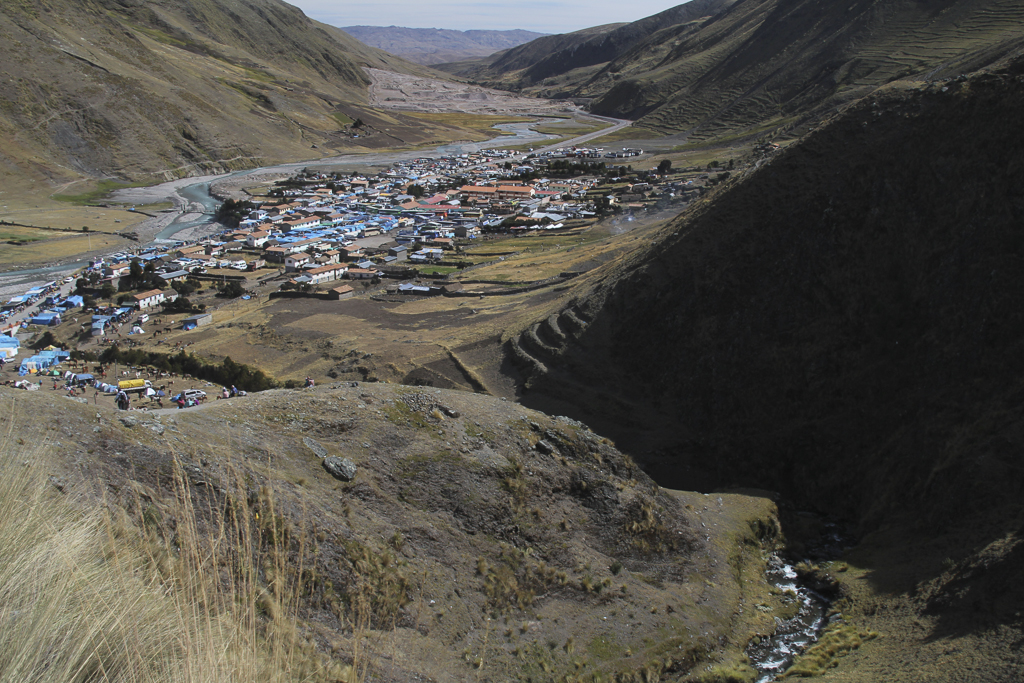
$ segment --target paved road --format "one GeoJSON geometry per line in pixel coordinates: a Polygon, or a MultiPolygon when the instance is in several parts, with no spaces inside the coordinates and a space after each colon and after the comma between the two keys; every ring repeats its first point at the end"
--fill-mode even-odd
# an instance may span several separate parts
{"type": "MultiPolygon", "coordinates": [[[[591,141],[618,131],[631,125],[632,121],[594,115],[587,115],[591,118],[606,122],[613,123],[611,127],[583,135],[545,147],[534,149],[533,154],[539,154],[561,148],[569,148],[575,146],[580,146],[591,141]]],[[[518,158],[524,158],[525,154],[515,157],[518,158]]]]}

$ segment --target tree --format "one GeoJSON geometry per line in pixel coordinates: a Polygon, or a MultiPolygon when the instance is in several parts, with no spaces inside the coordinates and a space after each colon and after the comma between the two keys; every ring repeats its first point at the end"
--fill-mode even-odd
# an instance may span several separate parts
{"type": "Polygon", "coordinates": [[[246,291],[244,287],[237,281],[230,281],[222,287],[218,295],[219,296],[227,298],[237,298],[243,295],[246,291]]]}
{"type": "Polygon", "coordinates": [[[416,198],[420,198],[424,196],[425,192],[424,188],[417,184],[413,184],[408,187],[408,194],[416,198]]]}
{"type": "Polygon", "coordinates": [[[113,285],[108,282],[102,286],[100,290],[100,294],[101,298],[109,299],[115,294],[117,290],[113,287],[113,285]]]}
{"type": "Polygon", "coordinates": [[[672,162],[668,159],[664,159],[660,161],[657,170],[660,175],[668,175],[671,171],[672,166],[672,162]]]}

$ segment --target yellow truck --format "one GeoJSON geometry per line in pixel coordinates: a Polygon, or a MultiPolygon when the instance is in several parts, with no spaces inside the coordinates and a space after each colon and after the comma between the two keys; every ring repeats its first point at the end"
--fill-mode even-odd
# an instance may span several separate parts
{"type": "Polygon", "coordinates": [[[118,389],[127,392],[137,392],[141,394],[145,393],[147,389],[152,388],[152,384],[149,380],[139,379],[130,379],[128,380],[123,380],[118,382],[118,389]]]}

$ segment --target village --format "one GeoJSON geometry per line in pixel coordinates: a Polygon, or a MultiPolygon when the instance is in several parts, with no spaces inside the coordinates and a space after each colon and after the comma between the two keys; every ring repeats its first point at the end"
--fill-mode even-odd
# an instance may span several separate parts
{"type": "MultiPolygon", "coordinates": [[[[86,382],[108,395],[118,392],[118,385],[101,364],[93,368],[99,376],[69,372],[68,365],[98,360],[106,348],[141,346],[143,338],[160,348],[167,333],[194,329],[213,323],[213,309],[235,299],[253,302],[278,297],[342,300],[364,293],[379,296],[467,296],[454,275],[477,264],[467,252],[479,241],[514,238],[530,233],[573,234],[609,214],[640,211],[661,201],[684,205],[729,173],[724,167],[692,168],[673,173],[669,162],[644,172],[605,160],[639,157],[643,150],[608,151],[573,147],[536,154],[505,150],[404,161],[376,174],[340,174],[307,169],[264,190],[265,194],[240,201],[226,199],[217,214],[222,231],[193,243],[172,241],[95,258],[76,275],[37,286],[0,304],[0,359],[21,377],[36,376],[35,381],[19,380],[26,389],[41,385],[37,376],[49,375],[56,390],[59,377],[72,392],[86,382]],[[39,339],[41,330],[61,327],[74,333],[77,348],[69,350],[48,344],[19,359],[20,340],[39,339]]],[[[154,368],[125,367],[124,381],[162,375],[154,368]]],[[[146,384],[140,393],[162,403],[164,391],[146,384]]],[[[185,350],[190,343],[179,339],[166,345],[168,354],[185,350]]]]}

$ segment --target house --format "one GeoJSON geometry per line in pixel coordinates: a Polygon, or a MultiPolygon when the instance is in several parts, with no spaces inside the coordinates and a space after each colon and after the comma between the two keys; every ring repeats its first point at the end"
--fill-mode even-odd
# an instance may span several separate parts
{"type": "Polygon", "coordinates": [[[144,310],[160,304],[166,299],[166,293],[162,290],[152,290],[133,295],[132,299],[136,307],[140,310],[144,310]]]}
{"type": "Polygon", "coordinates": [[[289,252],[287,248],[279,246],[274,246],[265,249],[263,253],[267,261],[270,261],[279,263],[283,263],[289,252]]]}
{"type": "Polygon", "coordinates": [[[342,257],[347,260],[354,260],[361,259],[364,254],[362,246],[345,246],[340,250],[342,257]]]}
{"type": "Polygon", "coordinates": [[[170,272],[157,274],[156,278],[165,284],[169,284],[178,281],[184,281],[189,275],[189,270],[176,270],[170,272]]]}
{"type": "Polygon", "coordinates": [[[107,277],[120,277],[129,273],[130,271],[130,264],[127,262],[121,262],[103,268],[103,275],[107,277]]]}
{"type": "Polygon", "coordinates": [[[310,255],[305,253],[297,253],[286,256],[284,260],[286,272],[291,272],[299,270],[304,265],[311,261],[310,255]]]}
{"type": "Polygon", "coordinates": [[[320,223],[320,218],[317,216],[305,216],[282,221],[281,225],[285,231],[313,229],[319,227],[320,223]]]}
{"type": "Polygon", "coordinates": [[[396,261],[403,261],[407,260],[408,256],[408,249],[403,244],[398,246],[389,248],[388,251],[389,256],[394,257],[396,261]]]}
{"type": "Polygon", "coordinates": [[[368,280],[372,279],[378,275],[377,270],[370,268],[349,268],[346,275],[348,279],[359,280],[368,280]]]}
{"type": "Polygon", "coordinates": [[[460,187],[460,192],[467,199],[479,201],[489,201],[497,196],[498,188],[489,186],[474,186],[468,185],[460,187]]]}
{"type": "Polygon", "coordinates": [[[193,328],[207,325],[213,322],[211,313],[204,313],[188,317],[182,320],[183,329],[193,329],[193,328]]]}
{"type": "Polygon", "coordinates": [[[339,287],[333,288],[328,292],[329,297],[336,300],[351,298],[355,293],[352,287],[345,285],[339,287]]]}
{"type": "Polygon", "coordinates": [[[502,185],[496,188],[496,195],[499,200],[520,200],[529,199],[533,197],[535,193],[535,189],[529,186],[513,185],[502,185]]]}
{"type": "Polygon", "coordinates": [[[258,230],[246,236],[246,244],[250,247],[256,248],[261,247],[270,239],[271,232],[264,230],[258,230]]]}
{"type": "Polygon", "coordinates": [[[340,262],[341,252],[338,250],[328,250],[318,255],[315,260],[321,265],[335,264],[340,262]]]}
{"type": "Polygon", "coordinates": [[[348,269],[345,265],[331,264],[305,270],[304,275],[310,276],[310,284],[319,284],[323,282],[328,282],[340,279],[344,276],[348,269]]]}

